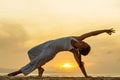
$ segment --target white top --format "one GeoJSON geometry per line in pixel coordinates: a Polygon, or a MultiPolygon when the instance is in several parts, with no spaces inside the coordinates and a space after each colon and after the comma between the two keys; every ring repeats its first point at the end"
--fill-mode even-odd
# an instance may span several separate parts
{"type": "Polygon", "coordinates": [[[30,51],[34,51],[33,52],[37,51],[38,52],[39,51],[40,53],[42,49],[46,49],[46,47],[47,47],[51,48],[54,53],[56,53],[62,51],[68,51],[72,49],[73,48],[74,48],[71,44],[71,40],[76,40],[74,41],[80,42],[78,40],[71,36],[67,37],[65,37],[53,40],[48,41],[37,46],[33,47],[30,51]]]}

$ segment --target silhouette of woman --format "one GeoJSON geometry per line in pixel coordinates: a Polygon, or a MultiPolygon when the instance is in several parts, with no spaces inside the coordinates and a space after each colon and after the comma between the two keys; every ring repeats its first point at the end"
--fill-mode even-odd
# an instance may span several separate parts
{"type": "Polygon", "coordinates": [[[53,59],[58,52],[63,51],[69,51],[73,53],[74,57],[80,68],[85,77],[90,77],[87,74],[86,69],[85,71],[84,63],[82,61],[81,55],[85,56],[88,55],[89,52],[91,48],[88,43],[84,42],[83,40],[89,37],[94,36],[95,36],[102,33],[106,33],[110,35],[116,31],[112,29],[105,29],[103,30],[98,30],[83,34],[84,35],[76,36],[70,36],[57,39],[48,41],[44,43],[38,45],[29,50],[28,53],[29,57],[31,61],[26,65],[24,66],[20,69],[19,70],[8,74],[8,76],[14,76],[18,74],[23,73],[25,75],[27,75],[36,69],[38,69],[38,73],[40,77],[41,77],[44,71],[44,69],[42,67],[44,64],[53,59]]]}

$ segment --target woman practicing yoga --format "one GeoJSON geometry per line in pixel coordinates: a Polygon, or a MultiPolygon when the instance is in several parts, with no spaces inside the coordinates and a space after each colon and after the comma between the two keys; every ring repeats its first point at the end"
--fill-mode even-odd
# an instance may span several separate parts
{"type": "Polygon", "coordinates": [[[27,75],[36,69],[38,69],[38,73],[40,77],[41,77],[44,71],[44,69],[42,67],[44,64],[53,59],[58,52],[63,51],[69,51],[73,53],[74,57],[80,68],[85,77],[88,77],[87,73],[85,69],[84,64],[82,60],[81,55],[85,56],[88,55],[89,52],[91,48],[89,44],[83,41],[85,39],[92,36],[95,36],[102,33],[106,33],[110,35],[116,31],[112,29],[105,29],[103,30],[98,30],[83,34],[84,35],[76,36],[70,36],[57,39],[48,41],[44,43],[38,45],[29,50],[28,53],[29,57],[31,61],[26,65],[19,69],[19,70],[8,74],[8,76],[14,76],[18,74],[23,73],[25,75],[27,75]]]}

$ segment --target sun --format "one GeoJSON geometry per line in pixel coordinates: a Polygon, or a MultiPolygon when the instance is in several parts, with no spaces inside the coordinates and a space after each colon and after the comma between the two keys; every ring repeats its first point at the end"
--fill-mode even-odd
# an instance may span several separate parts
{"type": "Polygon", "coordinates": [[[68,63],[64,63],[62,66],[62,68],[66,68],[67,69],[75,67],[71,64],[69,63],[68,63]]]}

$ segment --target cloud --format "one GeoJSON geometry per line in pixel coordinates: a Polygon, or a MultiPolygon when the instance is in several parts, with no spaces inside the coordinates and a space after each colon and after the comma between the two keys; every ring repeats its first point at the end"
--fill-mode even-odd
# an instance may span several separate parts
{"type": "Polygon", "coordinates": [[[0,48],[2,52],[0,52],[1,55],[3,52],[6,53],[13,51],[18,50],[18,48],[22,48],[25,46],[23,45],[26,40],[27,40],[28,36],[25,30],[21,24],[6,22],[0,22],[0,31],[1,29],[0,34],[0,48]]]}
{"type": "Polygon", "coordinates": [[[17,23],[13,21],[7,20],[9,21],[2,21],[1,19],[0,24],[0,63],[2,63],[2,65],[0,65],[0,68],[18,68],[18,65],[19,67],[24,64],[25,64],[27,55],[26,51],[27,49],[25,45],[29,38],[29,36],[26,30],[22,24],[18,23],[17,23]],[[21,59],[22,58],[24,59],[21,59]],[[19,61],[19,64],[18,63],[19,61]]]}

